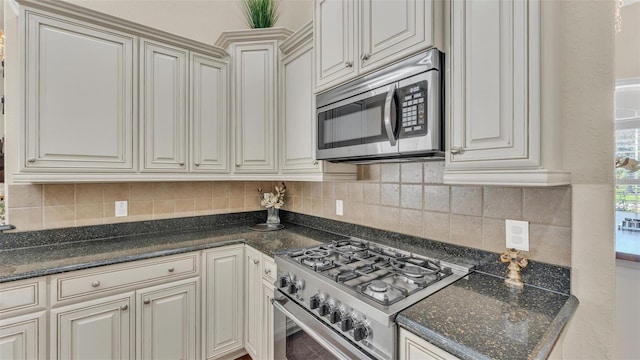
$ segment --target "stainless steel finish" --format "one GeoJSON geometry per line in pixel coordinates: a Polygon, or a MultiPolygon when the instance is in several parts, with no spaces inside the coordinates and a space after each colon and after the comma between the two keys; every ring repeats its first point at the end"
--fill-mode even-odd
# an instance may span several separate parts
{"type": "Polygon", "coordinates": [[[396,146],[396,140],[393,127],[391,120],[392,115],[391,112],[391,107],[395,90],[396,90],[396,85],[392,84],[389,88],[385,101],[384,116],[384,123],[387,137],[389,141],[391,146],[396,146]]]}
{"type": "Polygon", "coordinates": [[[150,302],[150,299],[146,299],[142,302],[146,305],[150,304],[151,300],[150,302]]]}
{"type": "Polygon", "coordinates": [[[125,304],[123,305],[119,308],[123,311],[129,310],[128,309],[128,305],[125,304]]]}
{"type": "MultiPolygon", "coordinates": [[[[289,318],[311,337],[320,344],[324,346],[326,350],[339,359],[349,360],[356,359],[364,359],[371,358],[356,346],[346,340],[332,329],[327,327],[320,321],[306,311],[290,301],[288,298],[276,295],[272,301],[274,308],[274,322],[278,324],[283,322],[284,317],[289,318]]],[[[286,349],[285,345],[286,337],[286,331],[277,331],[274,333],[275,341],[274,355],[276,359],[286,359],[286,349]]]]}
{"type": "Polygon", "coordinates": [[[460,154],[462,152],[462,148],[458,147],[451,147],[450,152],[452,154],[460,154]]]}
{"type": "Polygon", "coordinates": [[[353,62],[349,61],[348,61],[346,62],[345,63],[345,67],[349,68],[353,66],[353,62]]]}
{"type": "Polygon", "coordinates": [[[96,288],[100,286],[100,281],[93,281],[91,285],[92,287],[96,288]]]}
{"type": "Polygon", "coordinates": [[[174,269],[176,268],[172,267],[168,269],[168,272],[172,273],[176,270],[174,269]]]}
{"type": "Polygon", "coordinates": [[[32,163],[36,162],[36,158],[29,158],[27,161],[30,163],[32,163]]]}

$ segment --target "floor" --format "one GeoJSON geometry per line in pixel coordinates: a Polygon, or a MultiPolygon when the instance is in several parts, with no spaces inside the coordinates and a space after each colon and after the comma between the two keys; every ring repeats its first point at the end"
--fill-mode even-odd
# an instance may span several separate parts
{"type": "Polygon", "coordinates": [[[239,358],[235,359],[236,360],[252,360],[252,359],[248,354],[246,355],[245,355],[239,358]]]}

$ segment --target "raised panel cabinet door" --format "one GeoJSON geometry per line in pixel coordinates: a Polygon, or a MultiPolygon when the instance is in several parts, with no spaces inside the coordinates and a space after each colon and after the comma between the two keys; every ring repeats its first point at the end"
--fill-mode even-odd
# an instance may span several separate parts
{"type": "Polygon", "coordinates": [[[420,338],[414,334],[400,328],[400,332],[399,360],[459,360],[458,358],[420,338]]]}
{"type": "Polygon", "coordinates": [[[204,289],[203,305],[205,314],[204,319],[205,323],[203,328],[204,332],[206,358],[215,358],[243,348],[243,309],[244,280],[243,271],[244,245],[238,245],[227,249],[207,251],[204,258],[205,263],[204,267],[205,271],[203,275],[204,289]]]}
{"type": "Polygon", "coordinates": [[[281,129],[281,143],[282,173],[319,170],[319,162],[315,160],[316,134],[315,109],[313,87],[313,54],[311,40],[308,43],[283,58],[281,79],[282,89],[282,114],[280,119],[281,129]]]}
{"type": "Polygon", "coordinates": [[[354,0],[314,0],[314,30],[316,65],[316,87],[330,86],[353,77],[358,73],[359,62],[356,58],[356,14],[354,0]]]}
{"type": "Polygon", "coordinates": [[[434,37],[437,30],[434,21],[443,17],[442,11],[434,17],[435,5],[439,0],[362,0],[360,8],[360,56],[359,60],[361,72],[375,69],[423,49],[434,46],[434,37]]]}
{"type": "Polygon", "coordinates": [[[198,338],[200,334],[200,319],[198,306],[199,302],[197,298],[197,278],[193,278],[147,288],[136,292],[137,320],[137,328],[136,332],[138,339],[137,359],[168,359],[177,360],[198,359],[198,338]]]}
{"type": "Polygon", "coordinates": [[[20,169],[27,171],[33,170],[70,172],[107,171],[127,172],[136,170],[133,152],[136,146],[134,120],[135,72],[134,65],[136,39],[132,36],[78,22],[41,15],[25,11],[25,39],[23,68],[25,76],[25,121],[22,127],[24,143],[20,169]]]}
{"type": "Polygon", "coordinates": [[[46,353],[46,339],[45,312],[31,314],[7,319],[0,320],[0,359],[7,360],[30,360],[34,359],[43,360],[47,358],[46,353]]]}
{"type": "Polygon", "coordinates": [[[274,310],[273,305],[271,302],[274,296],[275,287],[269,282],[263,279],[262,292],[262,358],[266,360],[274,360],[274,310]]]}
{"type": "Polygon", "coordinates": [[[133,330],[135,329],[134,302],[133,292],[101,299],[85,302],[51,310],[50,321],[50,359],[73,359],[133,359],[135,355],[135,341],[133,330]]]}
{"type": "Polygon", "coordinates": [[[163,44],[144,40],[141,44],[141,74],[140,89],[141,97],[140,112],[141,116],[143,151],[143,170],[154,171],[186,171],[187,121],[187,51],[163,44]]]}
{"type": "Polygon", "coordinates": [[[228,84],[227,63],[201,54],[191,53],[191,94],[190,98],[191,114],[191,148],[192,152],[190,170],[197,172],[218,172],[225,173],[230,172],[228,158],[230,154],[227,150],[228,142],[228,121],[227,102],[228,84]]]}
{"type": "Polygon", "coordinates": [[[507,0],[493,1],[471,0],[453,0],[452,5],[452,16],[451,33],[452,41],[451,62],[452,94],[451,99],[450,138],[451,150],[447,167],[451,169],[478,168],[498,168],[539,165],[538,157],[539,109],[539,3],[535,0],[507,0]]]}
{"type": "Polygon", "coordinates": [[[236,127],[236,172],[263,173],[274,173],[276,169],[276,128],[275,124],[276,112],[276,99],[275,95],[277,91],[276,77],[277,71],[277,41],[262,41],[258,42],[233,44],[235,100],[234,119],[236,127]]]}
{"type": "Polygon", "coordinates": [[[245,348],[249,354],[254,359],[262,359],[262,336],[263,338],[262,323],[262,282],[261,265],[262,253],[250,247],[245,246],[245,313],[245,348]]]}

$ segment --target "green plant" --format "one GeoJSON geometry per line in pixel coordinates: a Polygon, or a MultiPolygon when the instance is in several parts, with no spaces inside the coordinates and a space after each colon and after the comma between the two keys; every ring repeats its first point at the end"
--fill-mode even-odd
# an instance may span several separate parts
{"type": "Polygon", "coordinates": [[[278,18],[277,12],[279,4],[276,0],[243,0],[243,8],[248,25],[252,28],[268,28],[274,26],[278,18]]]}

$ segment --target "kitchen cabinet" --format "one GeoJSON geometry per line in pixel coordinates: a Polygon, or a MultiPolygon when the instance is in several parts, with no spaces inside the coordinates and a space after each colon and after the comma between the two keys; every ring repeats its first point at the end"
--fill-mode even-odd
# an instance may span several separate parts
{"type": "Polygon", "coordinates": [[[23,138],[20,162],[20,171],[53,172],[67,171],[78,172],[133,172],[136,168],[135,149],[137,142],[134,110],[136,93],[134,84],[137,44],[135,36],[85,22],[34,11],[23,11],[24,57],[21,65],[24,76],[24,125],[21,129],[23,138]]]}
{"type": "Polygon", "coordinates": [[[136,359],[199,359],[200,314],[198,292],[199,278],[192,278],[136,291],[136,306],[137,320],[136,333],[139,342],[136,353],[136,359]]]}
{"type": "Polygon", "coordinates": [[[337,164],[315,160],[315,154],[317,143],[315,113],[315,104],[313,66],[313,23],[310,22],[292,35],[279,46],[283,55],[280,65],[280,114],[278,124],[280,135],[280,167],[283,177],[289,180],[355,180],[357,169],[355,165],[345,164],[337,164]]]}
{"type": "Polygon", "coordinates": [[[458,358],[422,339],[416,335],[400,327],[399,334],[399,360],[459,360],[458,358]]]}
{"type": "Polygon", "coordinates": [[[140,94],[141,102],[140,111],[143,151],[143,171],[186,171],[187,145],[187,66],[188,54],[186,50],[153,41],[143,40],[141,44],[141,56],[140,65],[141,81],[140,94]]]}
{"type": "Polygon", "coordinates": [[[10,359],[17,360],[38,359],[43,360],[47,358],[46,349],[46,303],[46,283],[44,278],[30,279],[0,284],[0,359],[10,359]]]}
{"type": "Polygon", "coordinates": [[[451,184],[470,184],[536,186],[569,184],[569,174],[561,170],[560,155],[560,121],[556,103],[550,99],[543,105],[541,88],[548,89],[546,96],[553,96],[555,90],[553,80],[542,79],[541,67],[545,67],[552,74],[557,65],[553,58],[554,51],[545,52],[542,48],[542,21],[539,0],[516,1],[512,0],[491,1],[471,0],[456,0],[451,2],[450,47],[447,58],[450,78],[445,82],[451,84],[447,97],[449,137],[444,176],[444,182],[451,184]]]}
{"type": "Polygon", "coordinates": [[[99,353],[101,357],[113,359],[135,359],[135,299],[133,291],[123,294],[75,304],[52,310],[50,315],[51,321],[51,343],[50,359],[86,359],[94,357],[99,353]]]}
{"type": "Polygon", "coordinates": [[[228,355],[244,348],[244,324],[243,320],[244,308],[243,304],[244,294],[244,245],[240,244],[222,248],[210,250],[203,252],[203,272],[202,276],[203,286],[203,329],[204,357],[208,359],[228,355]]]}
{"type": "Polygon", "coordinates": [[[270,303],[274,293],[274,284],[277,273],[276,264],[272,258],[249,246],[245,246],[245,348],[251,357],[255,359],[273,359],[274,355],[273,351],[274,349],[273,343],[274,339],[273,326],[273,305],[270,303]]]}
{"type": "Polygon", "coordinates": [[[443,24],[443,2],[431,0],[409,0],[400,2],[384,0],[315,0],[314,5],[314,24],[316,57],[316,90],[321,91],[340,84],[355,77],[372,71],[430,47],[442,48],[443,24]]]}

